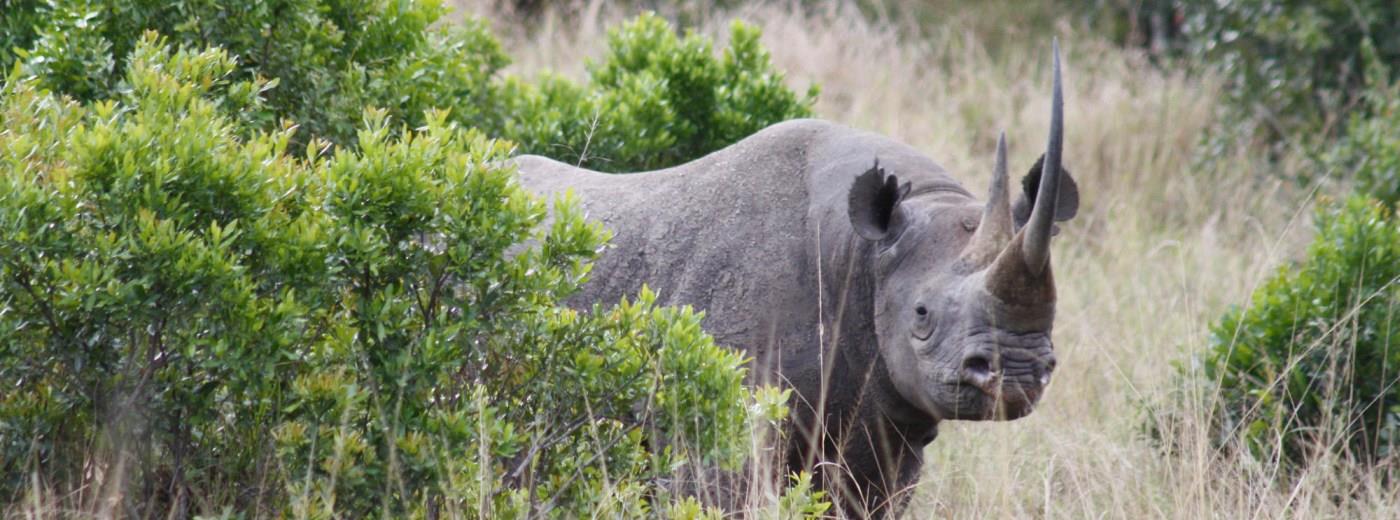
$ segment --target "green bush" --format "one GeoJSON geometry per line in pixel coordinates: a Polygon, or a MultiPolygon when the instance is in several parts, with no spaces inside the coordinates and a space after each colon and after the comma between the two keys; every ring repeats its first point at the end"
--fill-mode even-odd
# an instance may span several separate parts
{"type": "Polygon", "coordinates": [[[232,81],[272,80],[277,87],[266,91],[264,112],[246,115],[259,121],[261,130],[277,130],[280,120],[289,119],[299,125],[298,143],[317,136],[337,144],[353,144],[364,106],[385,108],[393,119],[415,128],[424,124],[423,115],[427,109],[451,110],[453,120],[489,129],[495,113],[491,78],[508,61],[482,21],[470,19],[452,28],[432,28],[446,11],[438,1],[403,2],[386,0],[335,2],[323,0],[256,0],[245,2],[52,0],[48,2],[11,6],[5,18],[37,24],[33,34],[12,33],[0,38],[20,44],[18,54],[27,74],[44,86],[84,101],[114,98],[124,89],[126,59],[144,30],[155,30],[180,45],[221,47],[233,57],[232,81]]]}
{"type": "Polygon", "coordinates": [[[9,77],[0,95],[0,296],[0,499],[15,505],[34,492],[62,498],[93,485],[114,492],[123,516],[218,514],[309,516],[638,516],[667,509],[667,492],[659,483],[687,462],[732,467],[748,452],[751,394],[743,388],[739,354],[715,346],[691,311],[655,307],[651,295],[581,314],[557,304],[583,281],[604,234],[565,203],[555,207],[553,223],[539,230],[546,210],[518,187],[504,162],[509,146],[453,124],[444,111],[429,112],[415,131],[375,109],[358,126],[356,146],[328,151],[319,139],[294,150],[291,127],[267,132],[240,127],[243,115],[269,110],[268,84],[238,75],[241,63],[226,51],[173,48],[148,35],[122,61],[122,86],[108,99],[80,103],[48,92],[42,78],[9,77]]]}
{"type": "MultiPolygon", "coordinates": [[[[800,99],[784,87],[751,27],[736,24],[730,46],[718,59],[700,36],[678,37],[662,19],[647,16],[612,34],[612,51],[584,87],[555,77],[534,84],[498,76],[507,59],[480,19],[445,27],[441,2],[264,0],[243,3],[67,0],[0,2],[0,64],[12,72],[0,82],[0,382],[0,497],[69,496],[96,485],[114,492],[126,516],[233,512],[250,516],[570,516],[713,515],[691,499],[672,503],[665,483],[686,467],[735,467],[748,452],[751,430],[782,410],[779,394],[746,392],[738,355],[713,345],[691,310],[656,308],[650,293],[611,309],[574,312],[557,304],[581,284],[604,236],[563,203],[543,230],[544,209],[514,185],[504,159],[522,149],[613,171],[670,166],[720,148],[774,122],[808,114],[812,96],[800,99]]],[[[800,479],[775,511],[819,514],[825,503],[800,479]]]]}
{"type": "Polygon", "coordinates": [[[1392,456],[1400,440],[1400,311],[1400,216],[1370,198],[1357,196],[1343,203],[1326,205],[1318,211],[1319,232],[1305,260],[1293,268],[1284,268],[1254,293],[1250,307],[1233,309],[1211,328],[1211,346],[1202,363],[1206,379],[1220,385],[1214,426],[1221,442],[1242,437],[1251,449],[1264,456],[1278,455],[1292,463],[1303,461],[1320,449],[1341,449],[1363,461],[1392,456]]]}
{"type": "Polygon", "coordinates": [[[706,38],[692,33],[680,39],[668,22],[649,13],[609,33],[609,51],[602,62],[589,66],[589,86],[580,86],[556,77],[545,77],[538,86],[509,82],[505,99],[513,102],[503,134],[520,143],[526,151],[605,171],[635,171],[676,165],[719,149],[778,121],[809,116],[817,92],[815,86],[802,98],[784,86],[782,75],[772,70],[769,56],[759,43],[760,31],[737,21],[733,24],[728,48],[716,59],[706,38]]]}
{"type": "MultiPolygon", "coordinates": [[[[1237,116],[1230,123],[1248,135],[1258,136],[1269,142],[1290,141],[1305,145],[1315,144],[1309,139],[1336,135],[1369,80],[1365,76],[1363,47],[1368,40],[1373,41],[1380,60],[1391,64],[1400,59],[1400,10],[1400,3],[1390,0],[1239,0],[1224,2],[1213,0],[1152,0],[1151,9],[1179,14],[1179,26],[1169,28],[1180,33],[1185,51],[1222,71],[1229,81],[1228,93],[1237,116]]],[[[1376,80],[1394,81],[1395,76],[1376,80]]]]}
{"type": "Polygon", "coordinates": [[[649,14],[610,34],[608,59],[592,68],[586,87],[552,76],[535,85],[497,75],[509,60],[483,21],[470,17],[460,24],[441,24],[445,9],[439,1],[368,0],[350,3],[325,0],[256,0],[245,2],[51,0],[46,3],[5,3],[0,19],[0,65],[8,65],[12,47],[26,74],[43,86],[83,101],[114,99],[125,90],[125,60],[143,30],[154,30],[180,45],[222,47],[233,59],[230,82],[266,81],[261,110],[229,112],[254,128],[275,132],[286,119],[299,126],[292,143],[300,146],[316,137],[341,146],[355,146],[363,107],[378,107],[410,129],[426,125],[424,114],[431,109],[446,111],[449,122],[517,142],[522,150],[614,172],[677,165],[732,143],[775,122],[809,115],[815,89],[802,99],[785,87],[758,41],[758,29],[735,23],[729,47],[716,59],[707,38],[691,34],[681,40],[668,22],[649,14]]]}
{"type": "Polygon", "coordinates": [[[46,13],[43,8],[47,4],[46,0],[0,0],[0,71],[9,71],[17,58],[15,50],[28,48],[33,42],[38,27],[46,22],[46,13]]]}

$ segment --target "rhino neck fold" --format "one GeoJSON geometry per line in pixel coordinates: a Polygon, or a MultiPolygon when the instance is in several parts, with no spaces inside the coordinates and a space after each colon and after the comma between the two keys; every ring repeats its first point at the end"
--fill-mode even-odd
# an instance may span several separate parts
{"type": "MultiPolygon", "coordinates": [[[[880,377],[879,382],[867,386],[878,387],[866,389],[866,400],[875,399],[878,416],[888,427],[887,435],[891,436],[890,441],[903,442],[914,448],[922,448],[935,439],[939,419],[929,414],[900,395],[888,377],[880,377]]],[[[877,355],[877,363],[879,370],[886,371],[884,360],[877,355]]]]}

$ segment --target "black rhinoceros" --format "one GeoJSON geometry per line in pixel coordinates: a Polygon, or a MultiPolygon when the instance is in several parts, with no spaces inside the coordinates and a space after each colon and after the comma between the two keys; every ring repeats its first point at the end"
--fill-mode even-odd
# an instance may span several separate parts
{"type": "Polygon", "coordinates": [[[738,143],[687,164],[656,171],[623,175],[598,173],[532,155],[516,159],[524,187],[544,196],[571,191],[588,214],[616,234],[572,304],[613,303],[649,284],[662,304],[691,305],[705,312],[704,327],[719,343],[745,351],[752,359],[751,382],[784,384],[795,391],[785,469],[814,469],[820,486],[830,491],[847,514],[879,517],[899,508],[905,490],[917,480],[924,446],[934,439],[940,420],[1016,419],[1032,412],[1056,367],[1051,334],[1056,296],[1049,258],[1054,222],[1070,219],[1078,208],[1077,187],[1061,166],[1062,110],[1058,49],[1056,45],[1051,126],[1047,150],[1022,182],[1023,191],[1013,204],[1008,193],[1004,136],[999,142],[989,200],[981,204],[937,163],[906,145],[878,135],[819,120],[796,120],[774,125],[738,143]]]}

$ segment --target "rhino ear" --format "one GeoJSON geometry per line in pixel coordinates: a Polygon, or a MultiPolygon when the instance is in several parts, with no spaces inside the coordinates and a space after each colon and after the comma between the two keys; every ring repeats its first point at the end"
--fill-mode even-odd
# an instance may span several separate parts
{"type": "MultiPolygon", "coordinates": [[[[1018,231],[1029,219],[1034,205],[1043,167],[1044,154],[1037,160],[1027,175],[1022,178],[1022,191],[1012,206],[1012,213],[1015,227],[1018,231]]],[[[1074,217],[1077,213],[1079,202],[1079,196],[1077,185],[1068,169],[1062,166],[1060,170],[1061,174],[1061,185],[1058,191],[1058,199],[1055,208],[1054,220],[1058,222],[1066,221],[1074,217]]]]}
{"type": "Polygon", "coordinates": [[[897,234],[898,228],[904,222],[900,214],[900,203],[910,190],[910,183],[900,184],[896,176],[888,173],[878,164],[878,158],[870,169],[856,177],[849,191],[848,207],[849,217],[857,234],[868,240],[877,241],[897,234]]]}

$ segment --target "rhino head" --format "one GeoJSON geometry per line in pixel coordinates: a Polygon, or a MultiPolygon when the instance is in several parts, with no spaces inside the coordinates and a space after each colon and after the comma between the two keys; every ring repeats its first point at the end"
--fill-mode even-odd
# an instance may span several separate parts
{"type": "Polygon", "coordinates": [[[873,242],[874,326],[880,350],[895,390],[910,404],[935,419],[1015,419],[1031,413],[1049,382],[1056,365],[1051,333],[1056,295],[1050,260],[1050,241],[1056,222],[1070,219],[1078,209],[1077,187],[1061,165],[1063,122],[1058,45],[1055,47],[1051,126],[1047,150],[1023,181],[1023,192],[1013,206],[1008,195],[1005,133],[999,139],[993,180],[985,207],[969,206],[965,198],[958,202],[908,196],[910,187],[877,165],[856,178],[849,193],[848,210],[852,225],[860,238],[873,242]]]}

